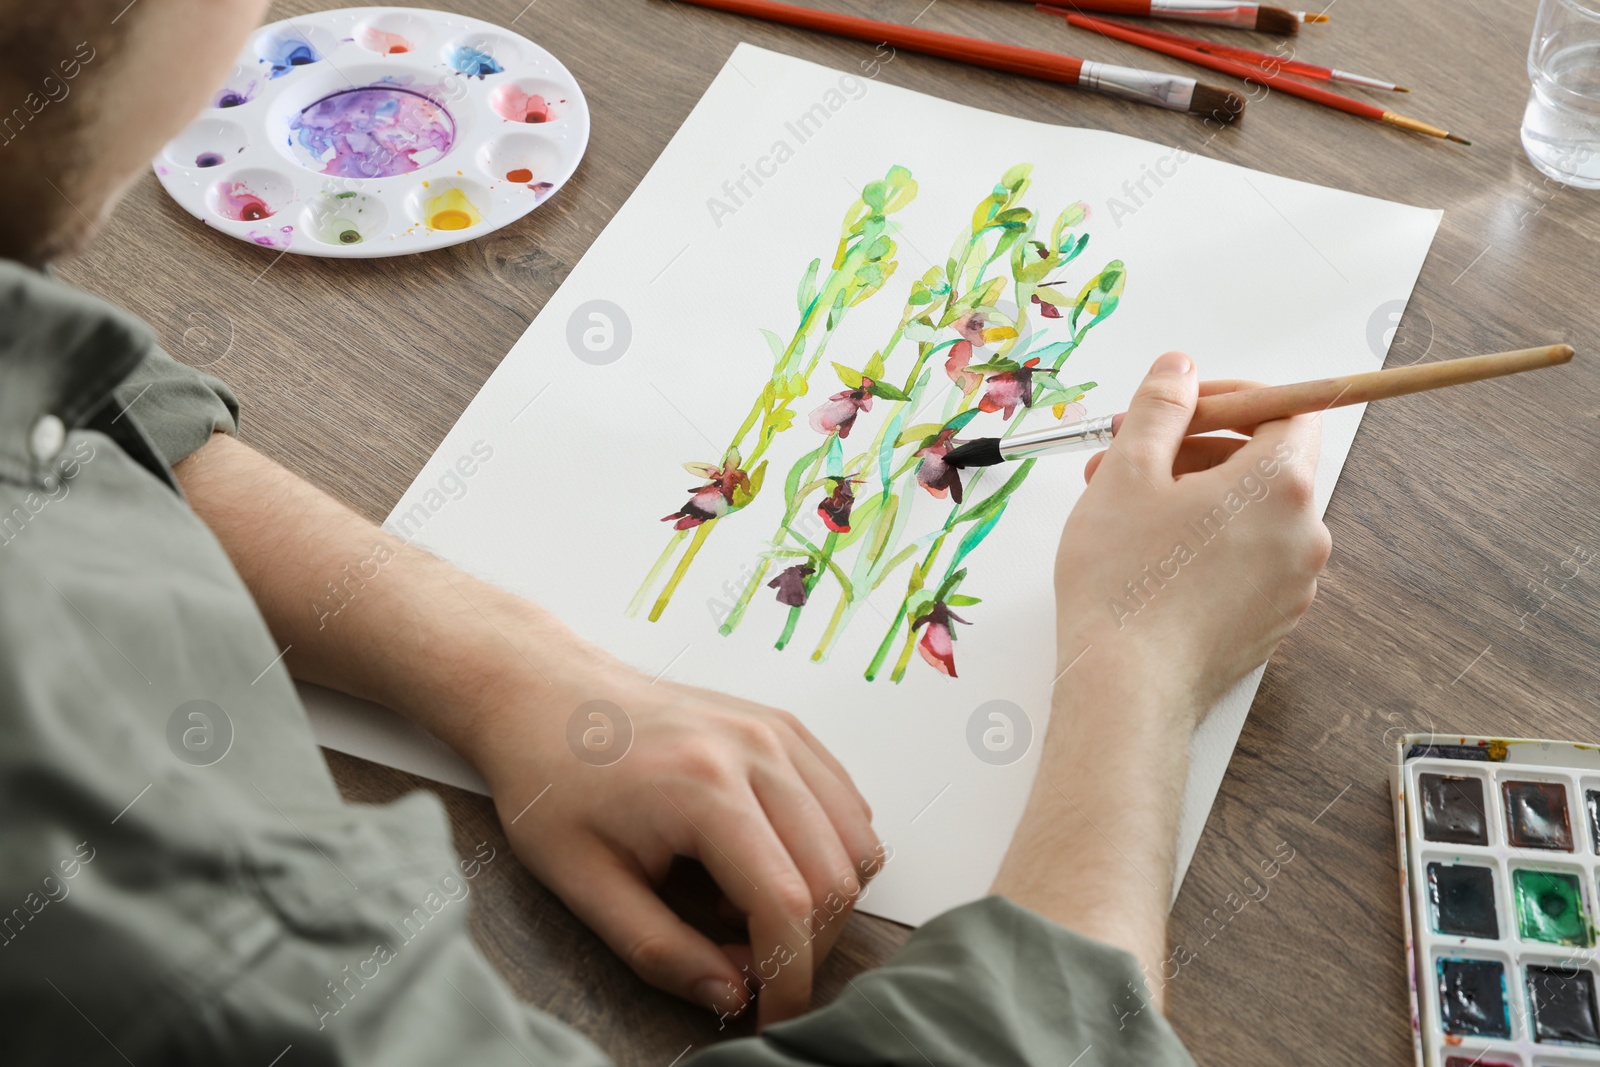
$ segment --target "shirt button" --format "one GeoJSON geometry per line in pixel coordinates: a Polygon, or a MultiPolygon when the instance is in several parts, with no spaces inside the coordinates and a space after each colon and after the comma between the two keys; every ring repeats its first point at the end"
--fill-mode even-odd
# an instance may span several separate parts
{"type": "Polygon", "coordinates": [[[66,439],[66,429],[61,419],[53,414],[44,414],[33,424],[29,440],[30,448],[35,458],[41,462],[49,462],[61,451],[66,439]]]}

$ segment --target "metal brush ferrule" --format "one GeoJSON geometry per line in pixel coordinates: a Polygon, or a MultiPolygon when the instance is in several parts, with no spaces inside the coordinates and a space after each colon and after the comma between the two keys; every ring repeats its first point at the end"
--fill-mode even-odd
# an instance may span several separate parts
{"type": "Polygon", "coordinates": [[[1084,60],[1079,77],[1079,86],[1111,95],[1143,102],[1149,102],[1172,110],[1187,111],[1192,101],[1196,83],[1194,79],[1084,60]]]}
{"type": "Polygon", "coordinates": [[[1025,459],[1036,455],[1108,447],[1112,441],[1115,415],[1107,415],[1006,438],[1000,442],[1001,456],[1006,460],[1025,459]]]}
{"type": "Polygon", "coordinates": [[[1154,0],[1151,4],[1151,16],[1162,16],[1185,21],[1252,29],[1256,27],[1258,6],[1254,4],[1239,4],[1229,3],[1224,0],[1154,0]]]}

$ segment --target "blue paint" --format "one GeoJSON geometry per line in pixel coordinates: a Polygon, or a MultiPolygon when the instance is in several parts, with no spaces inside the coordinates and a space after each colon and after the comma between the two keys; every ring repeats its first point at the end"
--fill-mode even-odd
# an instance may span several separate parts
{"type": "Polygon", "coordinates": [[[269,78],[278,78],[289,72],[295,67],[319,62],[323,58],[305,38],[295,34],[288,34],[272,38],[262,44],[259,49],[260,61],[270,65],[269,78]]]}
{"type": "Polygon", "coordinates": [[[502,73],[504,69],[494,57],[484,52],[465,45],[459,45],[447,51],[446,60],[450,67],[461,74],[482,79],[488,75],[502,73]]]}

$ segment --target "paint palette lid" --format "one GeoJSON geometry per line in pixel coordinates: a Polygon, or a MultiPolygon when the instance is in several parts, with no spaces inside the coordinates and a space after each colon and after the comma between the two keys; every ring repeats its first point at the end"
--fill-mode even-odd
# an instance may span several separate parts
{"type": "Polygon", "coordinates": [[[318,12],[269,24],[255,33],[207,110],[164,148],[153,164],[161,183],[184,209],[225,234],[260,245],[308,255],[367,258],[426,251],[474,239],[518,220],[552,196],[574,173],[588,144],[589,110],[576,80],[555,57],[528,38],[472,17],[417,8],[369,7],[318,12]]]}

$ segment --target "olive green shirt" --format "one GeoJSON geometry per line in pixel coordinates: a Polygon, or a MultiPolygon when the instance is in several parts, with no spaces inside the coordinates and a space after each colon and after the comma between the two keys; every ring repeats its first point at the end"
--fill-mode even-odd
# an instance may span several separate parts
{"type": "MultiPolygon", "coordinates": [[[[607,1053],[563,1023],[520,1002],[470,939],[465,922],[472,880],[496,857],[492,845],[456,856],[441,803],[424,791],[379,807],[343,803],[315,744],[278,646],[221,546],[186,504],[169,469],[217,433],[237,430],[237,402],[224,384],[169,358],[133,317],[34,271],[0,260],[0,1063],[13,1067],[40,1064],[362,1064],[605,1065],[607,1053]]],[[[921,928],[891,963],[860,976],[831,1005],[753,1036],[712,1045],[684,1059],[684,1065],[915,1064],[1167,1065],[1192,1063],[1159,1012],[1142,1008],[1133,957],[1059,927],[998,897],[954,909],[921,928]]]]}

